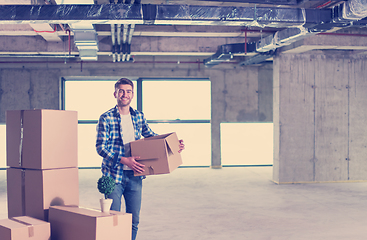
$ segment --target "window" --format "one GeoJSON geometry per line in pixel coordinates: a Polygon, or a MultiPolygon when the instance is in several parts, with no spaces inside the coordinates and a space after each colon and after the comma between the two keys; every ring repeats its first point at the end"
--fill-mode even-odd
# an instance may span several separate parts
{"type": "Polygon", "coordinates": [[[221,147],[222,165],[273,165],[273,123],[221,123],[221,147]]]}
{"type": "MultiPolygon", "coordinates": [[[[150,126],[156,133],[161,134],[172,132],[176,132],[179,138],[185,140],[186,150],[182,152],[183,166],[210,166],[211,158],[211,129],[210,125],[211,107],[211,92],[210,81],[207,79],[187,80],[189,79],[137,79],[133,81],[134,83],[134,97],[131,107],[143,110],[145,116],[150,126]]],[[[101,163],[101,157],[97,154],[95,149],[96,131],[96,126],[99,116],[104,112],[116,105],[116,100],[113,95],[114,84],[118,78],[108,79],[96,79],[90,80],[69,78],[64,81],[64,109],[78,111],[79,124],[78,131],[78,145],[79,167],[100,167],[101,163]]]]}

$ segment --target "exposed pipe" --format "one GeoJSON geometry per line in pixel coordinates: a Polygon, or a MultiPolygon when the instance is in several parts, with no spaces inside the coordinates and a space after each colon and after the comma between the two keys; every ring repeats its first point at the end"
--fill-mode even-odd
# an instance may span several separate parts
{"type": "MultiPolygon", "coordinates": [[[[0,64],[21,64],[32,63],[45,64],[50,63],[55,64],[59,63],[61,64],[65,64],[65,62],[63,61],[0,61],[0,64]]],[[[177,61],[134,61],[132,62],[127,62],[129,63],[148,64],[146,63],[165,64],[173,64],[177,65],[177,61]]],[[[105,61],[91,62],[87,61],[85,62],[81,60],[79,61],[67,62],[67,64],[77,64],[84,63],[82,64],[95,63],[110,63],[110,61],[105,61]]],[[[201,64],[204,62],[200,61],[180,61],[180,64],[201,64]]],[[[238,64],[238,61],[234,62],[228,61],[230,62],[222,62],[222,64],[238,64]]],[[[122,62],[120,63],[124,63],[126,62],[122,62]]]]}
{"type": "Polygon", "coordinates": [[[131,42],[133,34],[135,28],[135,24],[131,24],[130,27],[130,29],[128,39],[128,48],[126,61],[129,61],[130,60],[130,56],[131,50],[130,51],[131,43],[131,42]]]}
{"type": "Polygon", "coordinates": [[[127,48],[126,43],[128,32],[129,25],[128,24],[124,24],[123,27],[124,27],[123,30],[123,35],[122,50],[123,48],[122,53],[122,61],[125,61],[126,57],[127,48]]]}
{"type": "Polygon", "coordinates": [[[135,28],[135,24],[131,24],[130,27],[128,38],[128,43],[131,44],[131,42],[133,34],[135,28]]]}
{"type": "Polygon", "coordinates": [[[111,24],[111,32],[112,48],[112,52],[113,62],[116,62],[115,47],[115,24],[111,24]]]}
{"type": "Polygon", "coordinates": [[[117,24],[117,41],[116,45],[117,53],[117,60],[118,62],[121,61],[121,24],[117,24]]]}
{"type": "Polygon", "coordinates": [[[65,33],[66,31],[62,24],[60,22],[59,25],[60,27],[65,33]]]}
{"type": "Polygon", "coordinates": [[[329,1],[316,7],[318,9],[322,8],[328,5],[333,1],[330,0],[329,1]]]}
{"type": "Polygon", "coordinates": [[[36,33],[55,33],[56,31],[56,25],[54,25],[54,30],[52,31],[40,31],[33,29],[36,33]]]}
{"type": "Polygon", "coordinates": [[[247,55],[247,31],[245,31],[245,42],[244,46],[245,50],[245,55],[247,55]]]}
{"type": "Polygon", "coordinates": [[[68,33],[68,43],[69,51],[69,55],[71,55],[71,31],[72,30],[69,29],[65,30],[65,33],[68,33]]]}
{"type": "Polygon", "coordinates": [[[328,35],[343,36],[350,36],[363,37],[367,37],[367,34],[359,34],[343,33],[335,33],[324,32],[317,34],[320,35],[328,35]]]}

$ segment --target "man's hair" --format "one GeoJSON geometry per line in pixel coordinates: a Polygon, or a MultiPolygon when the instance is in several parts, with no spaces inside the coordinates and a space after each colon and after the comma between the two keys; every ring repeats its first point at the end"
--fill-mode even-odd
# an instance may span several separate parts
{"type": "Polygon", "coordinates": [[[119,86],[120,85],[131,85],[134,90],[134,85],[132,81],[130,79],[124,78],[122,78],[118,80],[115,84],[115,88],[116,90],[119,86]]]}

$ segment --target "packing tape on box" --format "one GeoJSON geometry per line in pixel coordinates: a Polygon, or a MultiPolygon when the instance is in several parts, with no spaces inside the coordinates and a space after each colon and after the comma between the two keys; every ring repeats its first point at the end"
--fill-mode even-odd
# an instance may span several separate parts
{"type": "MultiPolygon", "coordinates": [[[[113,213],[109,212],[109,215],[106,215],[106,217],[112,215],[113,215],[113,226],[118,226],[118,215],[113,213]]],[[[101,211],[92,208],[84,207],[78,207],[81,208],[91,210],[96,212],[100,212],[101,211]]]]}
{"type": "Polygon", "coordinates": [[[19,153],[19,165],[21,168],[23,161],[23,137],[24,139],[23,130],[24,130],[23,127],[24,111],[25,110],[21,110],[20,123],[20,136],[19,153]]]}
{"type": "Polygon", "coordinates": [[[14,221],[22,224],[28,226],[28,233],[29,237],[33,237],[34,235],[34,228],[32,224],[22,221],[18,219],[13,218],[9,218],[14,221]]]}

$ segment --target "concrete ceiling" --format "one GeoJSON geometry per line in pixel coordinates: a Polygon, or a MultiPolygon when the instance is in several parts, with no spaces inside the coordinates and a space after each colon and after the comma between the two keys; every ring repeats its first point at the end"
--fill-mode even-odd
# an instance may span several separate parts
{"type": "MultiPolygon", "coordinates": [[[[220,59],[223,55],[219,49],[229,49],[230,57],[222,61],[236,61],[240,63],[254,56],[279,48],[284,52],[303,52],[318,49],[329,49],[355,51],[363,55],[367,50],[366,31],[363,14],[354,18],[350,17],[335,21],[332,17],[344,2],[323,0],[318,1],[302,0],[194,1],[141,1],[120,3],[116,0],[112,3],[108,0],[80,0],[76,1],[60,0],[0,0],[0,61],[5,61],[10,58],[38,57],[61,58],[79,61],[86,47],[78,45],[78,38],[83,42],[84,38],[94,38],[97,44],[95,53],[98,57],[93,61],[128,61],[122,54],[122,41],[128,46],[130,60],[151,56],[191,57],[203,61],[209,58],[220,59]],[[288,35],[286,41],[274,43],[275,36],[283,34],[285,29],[300,29],[304,31],[306,25],[307,34],[288,35]],[[232,44],[243,43],[244,49],[232,51],[232,44]],[[121,47],[117,51],[114,45],[121,41],[121,47]],[[326,15],[329,20],[323,20],[326,15]]],[[[366,7],[362,1],[362,8],[366,7]]]]}

